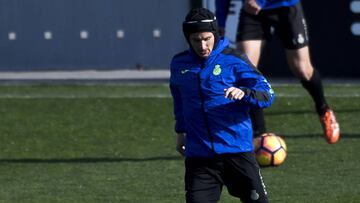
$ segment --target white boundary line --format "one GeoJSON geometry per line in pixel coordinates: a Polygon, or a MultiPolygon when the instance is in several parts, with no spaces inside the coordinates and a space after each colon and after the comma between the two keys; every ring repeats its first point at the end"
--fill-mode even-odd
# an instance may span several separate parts
{"type": "Polygon", "coordinates": [[[170,71],[166,70],[150,70],[146,71],[128,70],[113,70],[108,71],[88,70],[82,70],[78,71],[30,71],[8,72],[0,72],[0,80],[16,81],[27,80],[43,81],[44,80],[55,80],[53,81],[60,80],[110,80],[133,79],[165,79],[170,77],[170,71]]]}
{"type": "MultiPolygon", "coordinates": [[[[64,99],[76,99],[99,98],[171,98],[170,92],[169,94],[163,93],[158,94],[144,93],[136,93],[112,94],[106,93],[100,94],[92,93],[86,94],[68,93],[50,93],[42,94],[36,93],[25,94],[19,93],[0,93],[0,99],[57,99],[55,98],[64,99]]],[[[335,93],[325,93],[325,96],[331,98],[360,98],[360,92],[354,92],[350,94],[347,93],[343,94],[340,92],[335,93]]],[[[147,86],[150,84],[142,83],[126,83],[122,84],[114,83],[105,83],[101,84],[82,84],[82,86],[140,86],[147,86]]],[[[276,93],[275,91],[276,96],[281,98],[286,97],[291,98],[310,97],[305,90],[298,93],[276,93]]],[[[327,84],[326,87],[351,87],[360,86],[358,83],[338,83],[334,84],[327,84]]],[[[272,84],[273,88],[280,87],[290,87],[292,86],[297,87],[301,87],[301,85],[296,83],[279,83],[273,82],[272,84]]],[[[167,87],[169,85],[166,83],[162,83],[160,84],[156,84],[157,87],[158,85],[167,87]]],[[[7,86],[13,86],[8,84],[7,86]]],[[[23,84],[18,86],[24,86],[23,84]]]]}

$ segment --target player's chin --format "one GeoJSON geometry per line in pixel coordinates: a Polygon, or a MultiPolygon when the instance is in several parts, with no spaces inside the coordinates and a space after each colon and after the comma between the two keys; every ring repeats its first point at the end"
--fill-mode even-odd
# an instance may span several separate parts
{"type": "Polygon", "coordinates": [[[209,57],[209,53],[200,53],[199,56],[203,58],[205,58],[209,57]]]}

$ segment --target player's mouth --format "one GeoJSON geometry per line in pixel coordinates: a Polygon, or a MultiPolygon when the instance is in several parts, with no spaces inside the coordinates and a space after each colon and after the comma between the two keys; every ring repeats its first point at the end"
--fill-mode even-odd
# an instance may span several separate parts
{"type": "Polygon", "coordinates": [[[207,56],[209,52],[207,50],[203,50],[199,52],[201,53],[200,54],[203,56],[207,56]]]}

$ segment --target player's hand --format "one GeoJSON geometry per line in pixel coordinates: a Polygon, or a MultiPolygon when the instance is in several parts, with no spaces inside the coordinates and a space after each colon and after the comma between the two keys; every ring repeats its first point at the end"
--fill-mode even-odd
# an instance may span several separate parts
{"type": "Polygon", "coordinates": [[[231,87],[227,89],[224,89],[225,98],[227,98],[233,100],[240,100],[244,97],[245,93],[240,89],[235,87],[231,87]]]}
{"type": "Polygon", "coordinates": [[[244,4],[244,7],[245,11],[251,14],[256,15],[260,12],[261,8],[257,2],[255,1],[257,0],[246,0],[244,4]]]}
{"type": "Polygon", "coordinates": [[[178,133],[177,135],[176,146],[176,150],[183,156],[185,156],[185,136],[187,136],[183,133],[178,133]]]}

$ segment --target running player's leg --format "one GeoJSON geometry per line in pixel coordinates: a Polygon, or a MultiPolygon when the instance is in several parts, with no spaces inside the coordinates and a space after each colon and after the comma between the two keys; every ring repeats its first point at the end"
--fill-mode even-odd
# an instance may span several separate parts
{"type": "MultiPolygon", "coordinates": [[[[271,29],[263,25],[262,18],[262,14],[256,15],[249,14],[242,10],[241,10],[238,28],[237,39],[237,47],[247,55],[251,63],[257,68],[261,55],[261,50],[265,43],[265,39],[268,38],[269,31],[263,29],[266,28],[271,29]]],[[[266,132],[266,126],[265,122],[264,113],[262,109],[251,109],[250,114],[253,126],[254,135],[257,136],[265,132],[266,132]]]]}
{"type": "Polygon", "coordinates": [[[327,142],[332,144],[338,141],[340,134],[340,130],[334,114],[327,103],[324,94],[322,82],[319,73],[313,66],[311,62],[308,44],[308,36],[306,23],[300,2],[294,6],[282,10],[279,16],[279,35],[286,49],[287,62],[291,71],[300,81],[303,86],[309,93],[314,101],[317,114],[318,112],[327,142]]]}
{"type": "Polygon", "coordinates": [[[324,135],[328,143],[333,144],[337,142],[340,136],[340,129],[338,124],[334,113],[327,103],[324,94],[322,82],[319,74],[317,70],[313,68],[312,64],[311,64],[309,55],[308,46],[295,50],[287,50],[286,53],[289,66],[291,70],[300,80],[303,86],[309,93],[313,99],[315,104],[316,112],[318,113],[322,127],[323,127],[324,135]]]}

